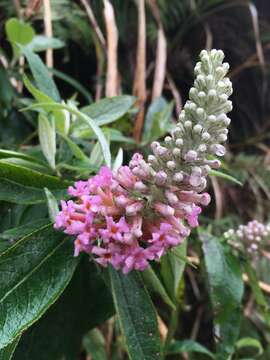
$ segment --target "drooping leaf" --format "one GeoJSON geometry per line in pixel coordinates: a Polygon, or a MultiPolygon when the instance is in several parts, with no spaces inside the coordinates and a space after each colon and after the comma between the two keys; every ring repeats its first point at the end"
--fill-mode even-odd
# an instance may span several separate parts
{"type": "Polygon", "coordinates": [[[20,336],[18,336],[14,341],[5,347],[1,349],[0,350],[0,360],[11,360],[13,357],[13,355],[20,339],[20,336]]]}
{"type": "Polygon", "coordinates": [[[122,117],[123,115],[127,113],[134,103],[136,99],[134,96],[122,95],[123,96],[118,96],[110,98],[106,98],[92,104],[81,109],[83,112],[94,120],[96,124],[100,126],[111,123],[122,117]]]}
{"type": "Polygon", "coordinates": [[[111,268],[110,273],[111,284],[115,307],[119,320],[122,332],[124,336],[130,360],[148,360],[161,359],[160,340],[157,325],[157,315],[155,312],[153,305],[141,278],[140,274],[134,271],[125,276],[123,274],[111,268]]]}
{"type": "Polygon", "coordinates": [[[98,273],[94,264],[85,257],[78,267],[71,281],[63,293],[57,301],[46,313],[41,319],[23,334],[21,340],[14,356],[14,360],[28,360],[32,359],[47,360],[57,360],[65,358],[67,360],[77,360],[78,358],[83,336],[91,329],[101,324],[113,315],[114,309],[111,295],[102,278],[98,273]]]}
{"type": "Polygon", "coordinates": [[[173,341],[170,346],[167,353],[172,354],[191,353],[200,353],[206,355],[211,359],[215,359],[215,355],[206,348],[197,342],[192,340],[184,340],[182,341],[173,341]]]}
{"type": "Polygon", "coordinates": [[[236,346],[237,349],[239,350],[243,348],[254,348],[256,352],[257,353],[253,356],[257,357],[260,356],[263,352],[264,351],[262,345],[259,340],[249,337],[244,337],[246,338],[241,338],[241,339],[237,341],[236,346]]]}
{"type": "Polygon", "coordinates": [[[78,260],[72,256],[72,246],[69,240],[61,234],[56,232],[50,225],[42,228],[25,237],[24,237],[6,251],[0,254],[0,349],[4,348],[26,329],[40,318],[49,307],[55,302],[69,282],[77,265],[78,260]]]}
{"type": "Polygon", "coordinates": [[[212,170],[211,170],[209,174],[211,176],[219,177],[226,180],[234,183],[240,186],[244,186],[242,185],[244,184],[237,179],[231,175],[225,173],[220,171],[212,170]]]}
{"type": "Polygon", "coordinates": [[[60,95],[56,86],[49,72],[46,67],[41,60],[39,56],[34,53],[29,49],[25,46],[20,46],[20,49],[27,60],[38,88],[38,89],[57,102],[61,101],[60,95]]]}
{"type": "Polygon", "coordinates": [[[109,145],[104,134],[100,128],[99,127],[91,118],[80,111],[72,107],[63,104],[53,103],[41,103],[37,104],[33,104],[23,110],[32,110],[49,109],[53,110],[58,109],[68,110],[70,113],[75,115],[88,125],[91,130],[93,131],[97,138],[101,146],[105,162],[108,167],[111,167],[111,155],[109,145]]]}
{"type": "MultiPolygon", "coordinates": [[[[54,109],[54,110],[50,112],[50,108],[43,107],[44,111],[47,112],[47,116],[51,115],[53,114],[55,122],[55,124],[60,134],[66,135],[68,131],[70,122],[69,119],[69,114],[66,110],[60,109],[54,109]]],[[[27,89],[38,102],[47,102],[51,104],[55,103],[55,102],[52,98],[41,91],[34,86],[27,77],[27,76],[24,75],[23,79],[24,85],[25,85],[27,89]]],[[[46,114],[42,114],[43,117],[46,114]]]]}
{"type": "Polygon", "coordinates": [[[37,52],[44,51],[50,48],[53,49],[58,49],[64,47],[64,42],[56,38],[44,36],[45,35],[35,35],[30,43],[28,43],[28,49],[29,49],[33,52],[37,52]]]}
{"type": "Polygon", "coordinates": [[[48,162],[48,163],[52,169],[55,169],[55,165],[56,145],[56,137],[55,122],[53,118],[51,116],[49,117],[41,113],[39,114],[38,123],[38,133],[40,145],[43,153],[48,162]]]}
{"type": "Polygon", "coordinates": [[[201,241],[209,286],[209,291],[214,313],[215,335],[218,340],[217,349],[217,359],[227,359],[233,353],[235,344],[238,337],[241,317],[241,313],[240,308],[244,289],[241,270],[236,258],[226,250],[218,238],[206,233],[201,233],[200,236],[201,241]]]}

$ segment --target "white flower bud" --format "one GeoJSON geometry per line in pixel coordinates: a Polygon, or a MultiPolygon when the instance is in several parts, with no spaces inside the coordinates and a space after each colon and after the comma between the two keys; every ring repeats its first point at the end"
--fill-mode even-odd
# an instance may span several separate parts
{"type": "Polygon", "coordinates": [[[189,121],[185,121],[184,126],[186,129],[190,129],[192,126],[192,122],[188,120],[189,121]]]}
{"type": "Polygon", "coordinates": [[[198,124],[193,127],[193,132],[198,134],[202,131],[203,127],[200,125],[198,124]]]}
{"type": "Polygon", "coordinates": [[[166,142],[164,143],[170,144],[172,140],[173,139],[169,136],[166,136],[164,140],[166,142]]]}
{"type": "Polygon", "coordinates": [[[186,154],[185,156],[185,160],[189,162],[192,161],[196,160],[198,156],[198,153],[197,152],[193,150],[189,150],[186,154]]]}
{"type": "Polygon", "coordinates": [[[178,183],[182,182],[184,178],[183,174],[180,172],[176,173],[175,173],[173,177],[173,180],[178,183]]]}
{"type": "Polygon", "coordinates": [[[200,144],[197,150],[200,152],[204,152],[207,151],[207,145],[205,144],[200,144]]]}
{"type": "Polygon", "coordinates": [[[211,136],[208,132],[204,132],[201,137],[203,141],[208,141],[211,137],[211,136]]]}
{"type": "Polygon", "coordinates": [[[175,141],[176,146],[178,147],[182,147],[183,143],[183,139],[179,138],[175,141]]]}
{"type": "Polygon", "coordinates": [[[175,169],[176,165],[174,161],[171,160],[167,162],[166,165],[168,169],[173,170],[175,169]]]}
{"type": "Polygon", "coordinates": [[[173,153],[174,156],[179,157],[181,154],[181,150],[178,148],[174,148],[172,153],[173,153]]]}

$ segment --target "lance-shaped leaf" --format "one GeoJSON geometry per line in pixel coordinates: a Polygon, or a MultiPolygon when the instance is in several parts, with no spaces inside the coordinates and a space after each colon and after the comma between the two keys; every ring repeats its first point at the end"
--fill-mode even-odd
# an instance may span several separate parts
{"type": "Polygon", "coordinates": [[[160,341],[157,324],[157,316],[149,295],[145,287],[140,274],[134,271],[125,276],[111,268],[110,271],[111,284],[115,307],[123,334],[125,338],[128,353],[131,360],[156,360],[161,359],[160,341]]]}
{"type": "Polygon", "coordinates": [[[200,236],[204,257],[209,286],[209,291],[214,313],[215,335],[218,340],[217,349],[217,359],[228,359],[234,350],[235,343],[238,337],[241,315],[240,308],[244,289],[243,284],[241,271],[237,259],[226,250],[218,238],[203,232],[200,236]]]}
{"type": "Polygon", "coordinates": [[[38,123],[38,132],[40,144],[43,153],[48,162],[48,163],[52,169],[55,169],[55,165],[56,145],[56,137],[55,122],[53,117],[51,116],[47,116],[41,113],[39,114],[38,123]]]}
{"type": "Polygon", "coordinates": [[[11,360],[13,357],[14,352],[17,346],[20,339],[20,336],[18,336],[15,340],[4,348],[0,349],[0,360],[11,360]]]}
{"type": "Polygon", "coordinates": [[[41,317],[46,310],[56,301],[69,282],[77,265],[78,259],[72,257],[72,246],[69,240],[61,234],[56,232],[50,225],[44,227],[21,239],[14,245],[0,255],[0,350],[9,344],[27,328],[41,317]]]}
{"type": "Polygon", "coordinates": [[[26,58],[36,83],[38,89],[47,95],[55,101],[59,102],[61,99],[57,88],[47,68],[43,63],[39,56],[35,54],[26,46],[19,46],[23,54],[26,58]]]}
{"type": "Polygon", "coordinates": [[[46,313],[41,319],[23,334],[20,342],[14,356],[14,360],[28,360],[33,359],[46,360],[73,359],[78,359],[83,335],[87,333],[90,329],[101,324],[113,315],[114,310],[112,298],[109,289],[105,284],[101,276],[97,271],[96,266],[88,260],[86,255],[77,268],[75,273],[71,281],[61,296],[57,301],[46,313]]]}

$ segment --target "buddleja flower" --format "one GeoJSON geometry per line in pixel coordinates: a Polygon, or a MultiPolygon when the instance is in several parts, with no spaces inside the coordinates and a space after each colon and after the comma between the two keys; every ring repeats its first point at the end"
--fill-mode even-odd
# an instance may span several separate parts
{"type": "Polygon", "coordinates": [[[164,143],[154,142],[150,145],[153,151],[146,161],[141,154],[134,154],[128,166],[122,166],[114,173],[106,167],[101,168],[98,174],[87,181],[79,181],[67,190],[74,200],[62,201],[62,209],[56,220],[55,227],[63,229],[65,233],[76,236],[75,251],[76,256],[82,251],[92,255],[97,263],[106,266],[110,264],[126,273],[133,269],[143,270],[149,266],[149,261],[158,260],[170,249],[182,243],[190,233],[191,228],[198,226],[198,216],[202,211],[201,206],[206,206],[210,201],[210,195],[202,192],[206,186],[206,178],[212,168],[218,168],[221,164],[214,156],[224,156],[226,150],[222,144],[226,141],[230,119],[225,115],[233,108],[228,98],[232,91],[231,81],[225,77],[230,65],[223,63],[224,54],[221,50],[203,51],[200,55],[200,59],[195,68],[196,80],[190,91],[190,97],[180,115],[178,124],[170,136],[165,137],[164,143]]]}
{"type": "Polygon", "coordinates": [[[240,225],[237,230],[230,229],[224,233],[224,237],[227,239],[229,244],[234,248],[243,252],[246,252],[251,255],[257,255],[260,250],[264,250],[267,246],[269,249],[270,233],[270,223],[265,225],[256,220],[252,220],[245,225],[240,225]]]}

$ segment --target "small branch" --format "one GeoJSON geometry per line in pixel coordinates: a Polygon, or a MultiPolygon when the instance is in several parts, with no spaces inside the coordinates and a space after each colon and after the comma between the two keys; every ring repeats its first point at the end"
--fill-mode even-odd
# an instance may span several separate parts
{"type": "Polygon", "coordinates": [[[163,28],[159,28],[158,33],[157,45],[156,54],[156,60],[154,78],[152,94],[152,101],[156,98],[161,96],[164,84],[166,72],[167,50],[167,44],[163,28]]]}
{"type": "MultiPolygon", "coordinates": [[[[52,22],[51,7],[50,0],[43,0],[44,12],[44,19],[45,35],[50,38],[53,36],[52,26],[52,22]]],[[[46,63],[47,67],[52,68],[53,68],[53,50],[51,49],[47,49],[46,52],[46,63]]]]}
{"type": "Polygon", "coordinates": [[[116,24],[113,6],[111,4],[109,0],[103,0],[104,4],[104,15],[106,27],[107,37],[107,63],[106,86],[106,96],[110,97],[118,95],[119,91],[118,92],[119,87],[118,74],[117,56],[118,38],[118,30],[116,24]]]}
{"type": "Polygon", "coordinates": [[[106,52],[106,42],[102,32],[98,24],[92,9],[90,4],[89,4],[87,0],[80,0],[82,5],[85,9],[90,22],[97,37],[99,41],[104,52],[105,54],[106,52]]]}
{"type": "Polygon", "coordinates": [[[134,95],[138,97],[138,101],[139,111],[135,120],[134,135],[135,141],[139,142],[141,137],[141,133],[143,128],[144,118],[144,107],[146,99],[146,30],[145,7],[145,0],[138,0],[138,31],[137,54],[136,67],[134,83],[133,91],[134,95]]]}
{"type": "Polygon", "coordinates": [[[38,13],[40,9],[42,4],[42,0],[28,0],[27,5],[27,6],[24,13],[26,18],[28,18],[38,13]]]}
{"type": "Polygon", "coordinates": [[[166,74],[167,50],[167,43],[163,26],[162,24],[159,10],[158,5],[156,0],[148,0],[149,5],[151,9],[153,15],[157,23],[158,29],[156,56],[155,69],[153,85],[152,94],[152,102],[156,98],[161,96],[164,85],[165,78],[166,74]]]}
{"type": "Polygon", "coordinates": [[[167,75],[166,75],[169,87],[169,88],[171,91],[175,101],[176,111],[177,116],[179,115],[182,109],[183,105],[182,98],[179,91],[178,90],[170,74],[167,71],[167,75]]]}

